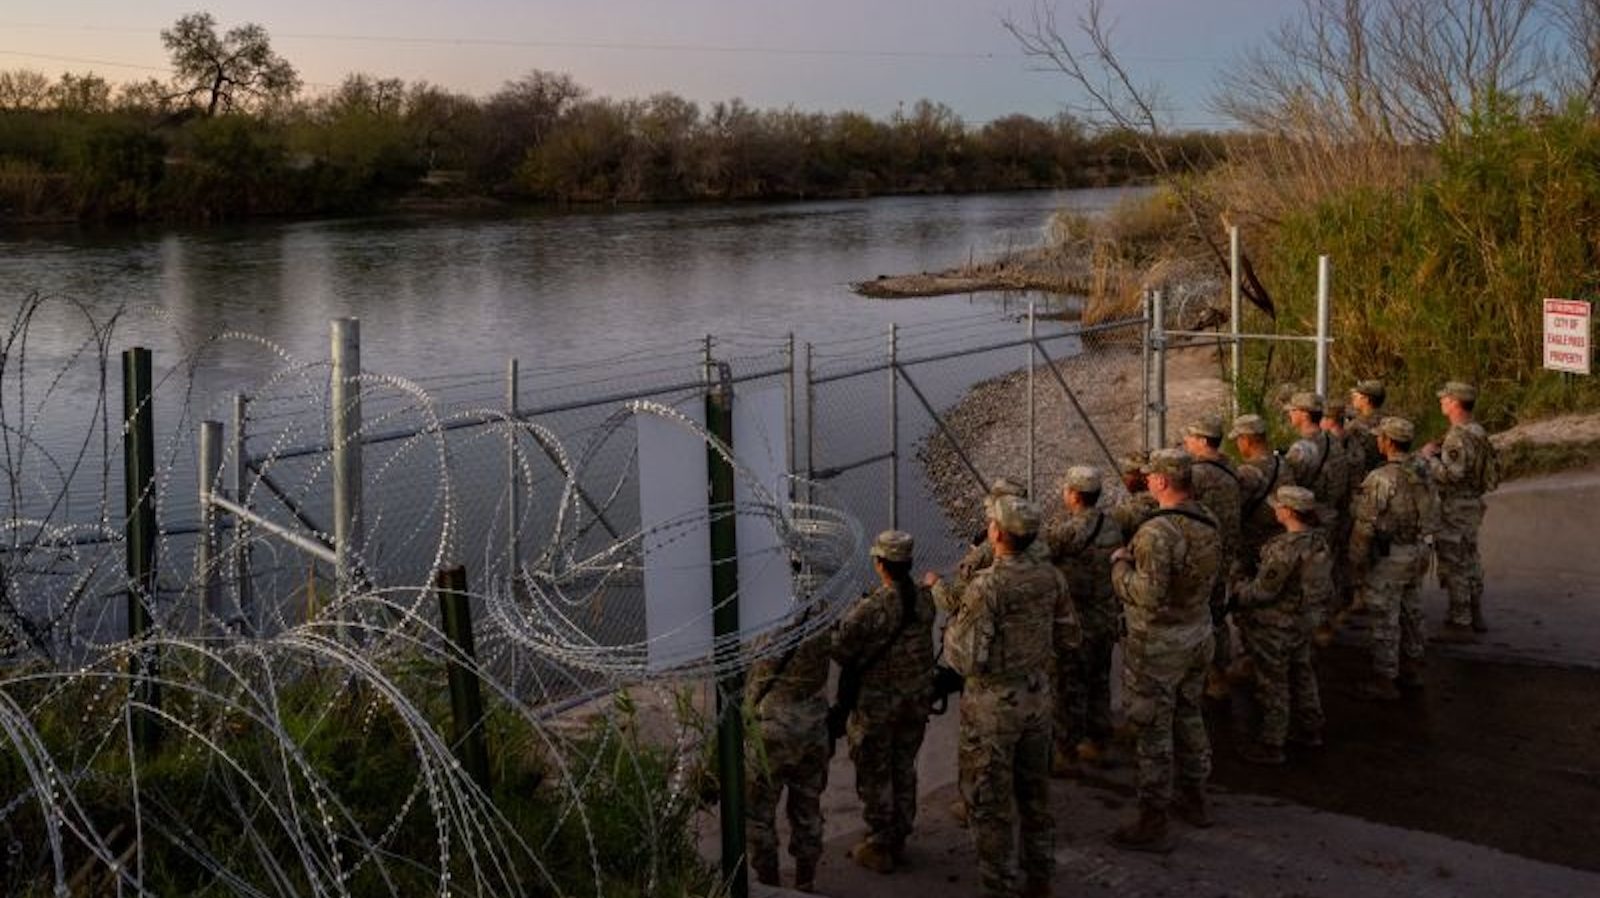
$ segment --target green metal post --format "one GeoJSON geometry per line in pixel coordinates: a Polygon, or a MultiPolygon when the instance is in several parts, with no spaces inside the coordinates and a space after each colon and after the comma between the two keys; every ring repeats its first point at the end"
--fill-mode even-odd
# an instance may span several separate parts
{"type": "Polygon", "coordinates": [[[439,570],[436,574],[436,586],[439,597],[443,631],[455,649],[448,664],[448,678],[453,720],[453,745],[459,759],[475,782],[487,793],[490,788],[489,761],[484,728],[484,718],[479,679],[462,661],[471,662],[476,658],[465,567],[457,565],[439,570]]]}
{"type": "MultiPolygon", "coordinates": [[[[744,678],[737,665],[739,622],[737,600],[738,584],[734,472],[731,462],[714,449],[708,449],[710,492],[713,619],[719,677],[717,686],[718,740],[718,766],[720,787],[721,865],[723,880],[729,884],[731,898],[748,898],[748,873],[745,861],[743,692],[744,678]]],[[[727,364],[718,364],[706,401],[707,430],[731,449],[733,398],[731,372],[727,364]]]]}
{"type": "MultiPolygon", "coordinates": [[[[127,613],[128,639],[135,645],[129,657],[128,673],[132,684],[132,699],[152,708],[160,706],[160,692],[156,677],[158,665],[154,649],[141,643],[153,626],[150,610],[155,594],[157,580],[156,561],[157,522],[155,489],[152,359],[150,350],[138,346],[122,353],[123,371],[124,427],[123,435],[126,527],[127,613]]],[[[152,712],[136,711],[132,723],[134,743],[144,750],[156,749],[161,737],[158,721],[152,712]]]]}

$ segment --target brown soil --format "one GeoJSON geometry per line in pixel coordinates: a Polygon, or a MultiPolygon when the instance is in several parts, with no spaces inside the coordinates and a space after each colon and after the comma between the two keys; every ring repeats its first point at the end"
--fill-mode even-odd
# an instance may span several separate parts
{"type": "Polygon", "coordinates": [[[1082,295],[1089,293],[1089,272],[1086,262],[1062,254],[1030,249],[992,262],[965,265],[940,272],[925,272],[892,276],[884,275],[871,280],[853,283],[851,288],[863,296],[882,299],[923,297],[976,292],[1032,290],[1082,295]]]}

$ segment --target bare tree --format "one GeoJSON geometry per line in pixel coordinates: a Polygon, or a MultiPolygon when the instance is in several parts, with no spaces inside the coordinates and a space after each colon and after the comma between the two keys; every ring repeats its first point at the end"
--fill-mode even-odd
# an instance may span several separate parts
{"type": "Polygon", "coordinates": [[[41,109],[48,105],[51,84],[47,76],[37,71],[25,69],[0,71],[0,111],[16,111],[41,109]]]}
{"type": "Polygon", "coordinates": [[[216,21],[210,13],[194,13],[180,18],[173,27],[161,32],[162,42],[169,52],[180,89],[176,96],[204,106],[207,117],[252,104],[288,100],[299,90],[300,80],[292,64],[272,51],[266,30],[255,24],[241,25],[219,36],[216,21]]]}

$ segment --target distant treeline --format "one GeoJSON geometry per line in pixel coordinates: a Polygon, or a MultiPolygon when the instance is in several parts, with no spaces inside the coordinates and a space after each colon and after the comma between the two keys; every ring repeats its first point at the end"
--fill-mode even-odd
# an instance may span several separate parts
{"type": "MultiPolygon", "coordinates": [[[[855,112],[819,113],[752,109],[739,99],[702,106],[670,93],[635,101],[594,97],[567,76],[536,71],[481,100],[432,85],[352,75],[336,91],[312,101],[298,97],[220,111],[177,98],[155,81],[115,88],[97,75],[64,75],[55,82],[34,71],[0,71],[0,222],[52,220],[219,220],[261,215],[322,214],[372,210],[405,196],[596,203],[857,196],[886,193],[979,191],[1126,183],[1151,175],[1150,164],[1125,133],[1091,133],[1066,115],[1048,122],[1017,114],[972,126],[943,105],[923,100],[883,121],[855,112]]],[[[1219,159],[1221,140],[1198,134],[1172,138],[1166,145],[1175,159],[1219,159]]]]}

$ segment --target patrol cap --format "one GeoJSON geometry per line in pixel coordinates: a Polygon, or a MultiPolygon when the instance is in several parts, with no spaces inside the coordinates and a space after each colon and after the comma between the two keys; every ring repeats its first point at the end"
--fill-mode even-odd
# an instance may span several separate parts
{"type": "Polygon", "coordinates": [[[1324,402],[1321,396],[1313,392],[1303,392],[1295,392],[1286,403],[1285,410],[1301,410],[1319,412],[1324,410],[1324,402]]]}
{"type": "Polygon", "coordinates": [[[912,560],[915,539],[907,532],[896,530],[887,530],[878,534],[873,543],[870,552],[872,557],[894,562],[908,562],[912,560]]]}
{"type": "Polygon", "coordinates": [[[1315,496],[1311,490],[1299,486],[1287,485],[1279,488],[1273,496],[1269,497],[1268,502],[1274,507],[1285,507],[1297,512],[1305,512],[1314,511],[1316,507],[1316,501],[1315,496]]]}
{"type": "Polygon", "coordinates": [[[1369,379],[1358,382],[1350,392],[1359,393],[1378,403],[1382,403],[1386,396],[1386,389],[1383,380],[1369,379]]]}
{"type": "Polygon", "coordinates": [[[1475,402],[1477,395],[1477,390],[1475,386],[1465,382],[1451,381],[1444,384],[1437,394],[1439,398],[1449,397],[1466,402],[1475,402]]]}
{"type": "Polygon", "coordinates": [[[1415,438],[1415,428],[1411,421],[1405,418],[1396,416],[1387,416],[1374,428],[1377,435],[1385,436],[1398,442],[1409,443],[1415,438]]]}
{"type": "Polygon", "coordinates": [[[1092,466],[1079,466],[1070,467],[1061,481],[1066,488],[1079,493],[1091,493],[1100,492],[1102,488],[1102,476],[1098,469],[1092,466]]]}
{"type": "Polygon", "coordinates": [[[1147,475],[1156,474],[1186,478],[1190,475],[1193,459],[1189,453],[1180,449],[1161,449],[1151,453],[1148,461],[1141,470],[1147,475]]]}
{"type": "Polygon", "coordinates": [[[1220,439],[1224,436],[1221,418],[1215,415],[1205,415],[1200,418],[1187,424],[1184,431],[1185,436],[1193,436],[1211,439],[1220,439]]]}
{"type": "Polygon", "coordinates": [[[1228,438],[1235,439],[1247,435],[1265,435],[1267,431],[1266,423],[1261,416],[1253,414],[1247,414],[1236,417],[1228,434],[1228,438]]]}
{"type": "Polygon", "coordinates": [[[1119,473],[1124,475],[1133,474],[1142,474],[1144,466],[1149,461],[1146,453],[1142,451],[1130,453],[1119,458],[1118,463],[1119,473]]]}
{"type": "Polygon", "coordinates": [[[1011,477],[1001,476],[992,481],[989,487],[988,496],[992,498],[1004,496],[1026,497],[1027,491],[1026,486],[1019,481],[1011,477]]]}
{"type": "Polygon", "coordinates": [[[1037,507],[1032,502],[1017,496],[1003,496],[996,499],[993,504],[991,517],[1005,532],[1014,536],[1027,536],[1036,534],[1041,523],[1041,515],[1037,507]]]}

